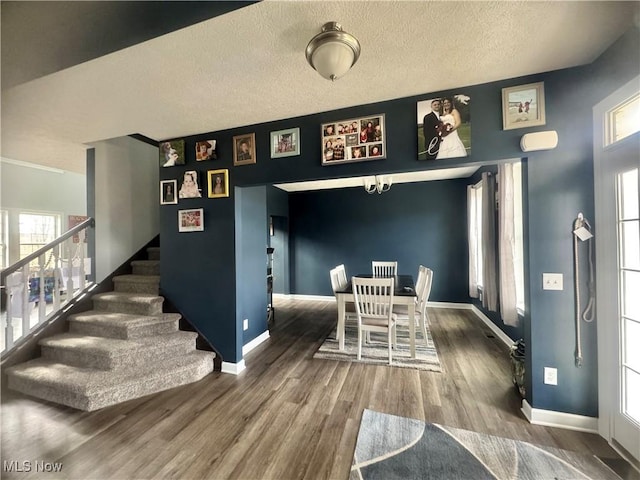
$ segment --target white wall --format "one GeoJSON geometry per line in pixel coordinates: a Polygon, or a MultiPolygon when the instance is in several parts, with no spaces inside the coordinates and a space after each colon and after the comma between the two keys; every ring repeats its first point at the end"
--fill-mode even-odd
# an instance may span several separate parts
{"type": "Polygon", "coordinates": [[[61,233],[68,230],[68,215],[86,215],[87,209],[86,176],[82,174],[61,171],[56,169],[44,168],[31,164],[3,159],[0,165],[0,208],[8,212],[8,229],[9,265],[16,262],[19,258],[18,216],[20,212],[43,212],[59,214],[61,218],[61,233]]]}
{"type": "Polygon", "coordinates": [[[110,274],[159,233],[159,160],[157,148],[129,137],[123,137],[94,143],[95,153],[95,191],[96,281],[100,282],[110,274]]]}

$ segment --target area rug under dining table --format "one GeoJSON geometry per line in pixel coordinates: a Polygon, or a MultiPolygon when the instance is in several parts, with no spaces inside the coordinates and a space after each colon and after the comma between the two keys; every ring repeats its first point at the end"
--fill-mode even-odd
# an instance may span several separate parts
{"type": "Polygon", "coordinates": [[[351,468],[350,480],[436,479],[441,480],[481,480],[485,479],[500,480],[620,480],[619,476],[596,456],[559,449],[430,423],[415,419],[386,414],[364,409],[351,468]]]}
{"type": "MultiPolygon", "coordinates": [[[[427,335],[426,341],[420,328],[416,327],[416,358],[411,358],[409,344],[409,326],[407,320],[400,320],[396,328],[397,344],[392,353],[392,367],[410,368],[438,372],[442,371],[436,348],[427,324],[427,335]]],[[[314,359],[324,359],[357,362],[358,336],[357,324],[353,321],[345,323],[345,350],[339,350],[335,330],[328,336],[313,356],[314,359]]],[[[371,332],[371,338],[369,343],[363,342],[362,354],[360,362],[372,364],[389,366],[388,359],[388,348],[387,337],[386,333],[371,332]]]]}

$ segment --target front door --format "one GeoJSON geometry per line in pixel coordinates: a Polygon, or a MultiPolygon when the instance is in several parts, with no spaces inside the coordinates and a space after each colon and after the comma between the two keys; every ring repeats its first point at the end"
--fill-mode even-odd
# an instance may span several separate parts
{"type": "Polygon", "coordinates": [[[596,247],[597,291],[596,301],[598,322],[600,433],[615,446],[620,446],[636,460],[640,460],[640,228],[640,134],[637,130],[640,107],[639,77],[594,107],[594,158],[596,225],[595,235],[596,247]]]}

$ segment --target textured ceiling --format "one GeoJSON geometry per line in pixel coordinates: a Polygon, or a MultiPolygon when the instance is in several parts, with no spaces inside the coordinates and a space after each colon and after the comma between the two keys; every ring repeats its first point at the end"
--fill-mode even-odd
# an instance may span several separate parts
{"type": "Polygon", "coordinates": [[[263,1],[167,34],[2,91],[2,156],[83,173],[86,149],[92,142],[137,133],[159,140],[280,119],[570,67],[591,62],[637,20],[639,2],[523,2],[341,1],[263,1]],[[322,79],[306,62],[303,49],[326,21],[338,21],[361,41],[362,55],[352,71],[334,83],[322,79]]]}

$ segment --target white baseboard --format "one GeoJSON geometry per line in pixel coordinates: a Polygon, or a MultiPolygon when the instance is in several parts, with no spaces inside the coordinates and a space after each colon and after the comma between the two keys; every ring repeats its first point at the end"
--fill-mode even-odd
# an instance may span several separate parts
{"type": "Polygon", "coordinates": [[[460,309],[464,309],[466,310],[471,309],[472,305],[470,304],[463,303],[441,302],[435,302],[430,301],[426,304],[430,308],[437,308],[460,309]]]}
{"type": "Polygon", "coordinates": [[[598,427],[598,418],[578,415],[561,412],[546,410],[532,408],[526,400],[523,400],[521,410],[527,419],[531,424],[562,428],[582,432],[599,434],[598,427]]]}
{"type": "Polygon", "coordinates": [[[514,341],[492,322],[482,311],[478,309],[475,305],[471,304],[471,309],[474,314],[488,326],[495,335],[509,347],[513,345],[514,341]]]}
{"type": "Polygon", "coordinates": [[[308,295],[296,294],[273,294],[273,297],[277,299],[294,300],[306,300],[321,301],[336,302],[335,296],[308,295]]]}
{"type": "Polygon", "coordinates": [[[226,362],[222,362],[221,368],[221,372],[235,375],[239,374],[246,369],[244,359],[236,363],[226,362]]]}
{"type": "Polygon", "coordinates": [[[255,348],[262,343],[270,338],[269,331],[267,330],[243,346],[242,351],[243,356],[255,348]]]}

